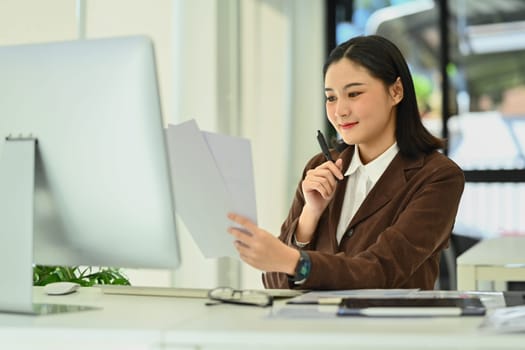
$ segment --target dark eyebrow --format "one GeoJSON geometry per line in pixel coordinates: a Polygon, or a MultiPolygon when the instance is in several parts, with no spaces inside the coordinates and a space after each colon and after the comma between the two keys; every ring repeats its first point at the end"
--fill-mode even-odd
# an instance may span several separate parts
{"type": "MultiPolygon", "coordinates": [[[[343,89],[344,90],[345,90],[352,87],[356,86],[360,86],[365,85],[364,83],[354,82],[353,83],[349,83],[344,86],[343,89]]],[[[328,87],[329,88],[325,88],[325,91],[333,91],[333,89],[328,87]]]]}

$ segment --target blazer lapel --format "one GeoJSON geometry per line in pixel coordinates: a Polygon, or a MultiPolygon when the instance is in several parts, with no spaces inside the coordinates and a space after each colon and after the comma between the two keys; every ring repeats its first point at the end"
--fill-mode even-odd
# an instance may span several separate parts
{"type": "MultiPolygon", "coordinates": [[[[329,218],[327,228],[328,232],[326,233],[330,236],[331,246],[336,253],[338,245],[336,235],[337,229],[341,214],[341,211],[345,194],[348,180],[348,176],[345,176],[344,179],[337,184],[336,192],[331,202],[328,207],[329,218]]],[[[350,163],[354,153],[354,145],[349,145],[345,150],[341,152],[340,157],[343,161],[342,170],[343,168],[343,175],[350,163]]]]}
{"type": "Polygon", "coordinates": [[[406,171],[414,168],[421,167],[423,163],[423,158],[418,158],[414,160],[407,160],[398,153],[374,186],[350,222],[347,230],[370,216],[376,212],[390,201],[398,189],[405,185],[407,181],[406,176],[406,171]]]}

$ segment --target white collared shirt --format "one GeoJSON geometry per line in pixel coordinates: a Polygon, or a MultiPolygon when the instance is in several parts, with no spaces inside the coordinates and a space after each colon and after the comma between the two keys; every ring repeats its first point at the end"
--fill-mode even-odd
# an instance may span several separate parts
{"type": "Polygon", "coordinates": [[[377,158],[365,165],[361,162],[358,145],[354,149],[354,154],[350,163],[344,175],[349,177],[342,206],[340,219],[337,228],[336,235],[338,244],[339,244],[348,227],[350,222],[368,194],[396,155],[399,150],[396,142],[377,158]]]}

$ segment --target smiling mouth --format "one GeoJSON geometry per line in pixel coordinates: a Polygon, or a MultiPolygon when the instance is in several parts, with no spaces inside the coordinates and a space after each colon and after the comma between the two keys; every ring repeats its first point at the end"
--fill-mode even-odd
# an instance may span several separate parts
{"type": "Polygon", "coordinates": [[[353,123],[340,124],[341,129],[350,129],[357,125],[359,123],[357,122],[351,122],[353,123]]]}

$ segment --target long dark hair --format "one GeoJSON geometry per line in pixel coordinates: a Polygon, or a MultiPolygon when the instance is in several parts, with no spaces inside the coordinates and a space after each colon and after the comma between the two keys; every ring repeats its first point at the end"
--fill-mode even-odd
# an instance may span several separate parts
{"type": "Polygon", "coordinates": [[[412,158],[421,153],[429,153],[444,146],[445,142],[431,134],[422,124],[417,104],[413,81],[406,62],[399,49],[391,42],[385,38],[375,35],[355,37],[337,46],[330,54],[323,68],[323,73],[325,78],[328,67],[333,63],[345,58],[367,69],[370,74],[384,83],[387,88],[394,83],[399,76],[403,86],[403,99],[397,104],[396,132],[396,141],[402,155],[412,158]]]}

